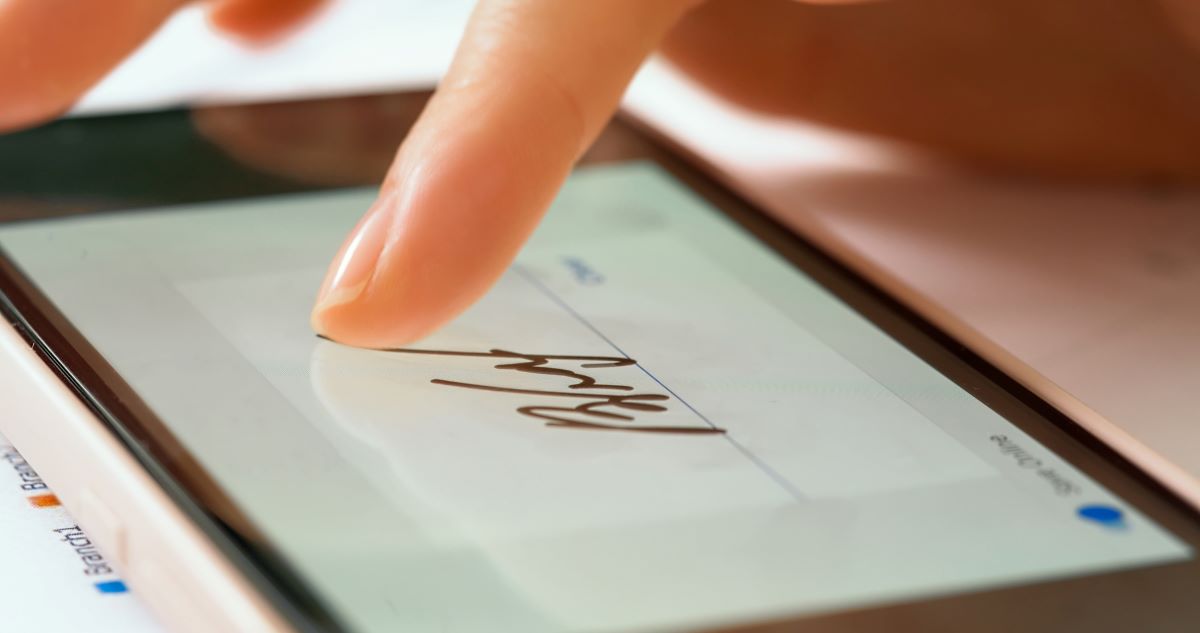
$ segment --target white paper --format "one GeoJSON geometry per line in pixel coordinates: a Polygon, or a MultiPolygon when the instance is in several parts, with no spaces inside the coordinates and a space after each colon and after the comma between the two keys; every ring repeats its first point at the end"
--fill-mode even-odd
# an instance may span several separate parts
{"type": "Polygon", "coordinates": [[[7,440],[0,436],[0,559],[3,563],[0,584],[0,630],[46,633],[150,633],[162,630],[124,584],[119,574],[62,506],[36,471],[7,440]]]}

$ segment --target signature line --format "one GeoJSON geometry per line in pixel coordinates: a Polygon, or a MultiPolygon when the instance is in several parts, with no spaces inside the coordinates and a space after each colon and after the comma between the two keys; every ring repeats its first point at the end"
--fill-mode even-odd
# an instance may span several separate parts
{"type": "MultiPolygon", "coordinates": [[[[568,313],[625,358],[632,358],[599,329],[521,265],[514,263],[512,269],[552,301],[568,313]]],[[[796,500],[807,500],[806,496],[781,474],[731,436],[733,433],[725,432],[723,436],[731,445],[796,500]]],[[[639,362],[635,365],[651,379],[691,411],[707,425],[715,430],[720,428],[691,404],[680,396],[639,362]]]]}

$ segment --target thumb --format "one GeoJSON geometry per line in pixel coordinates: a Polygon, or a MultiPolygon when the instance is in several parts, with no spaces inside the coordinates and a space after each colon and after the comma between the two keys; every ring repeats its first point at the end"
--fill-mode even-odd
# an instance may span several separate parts
{"type": "Polygon", "coordinates": [[[576,160],[604,126],[636,70],[671,28],[698,0],[608,0],[601,2],[565,2],[561,0],[484,0],[477,6],[449,73],[400,150],[376,202],[347,239],[330,268],[313,313],[313,326],[320,334],[345,343],[369,347],[399,346],[421,337],[466,309],[500,276],[535,227],[576,160]]]}
{"type": "Polygon", "coordinates": [[[0,4],[0,131],[27,126],[55,116],[68,109],[81,95],[146,38],[182,4],[182,0],[125,0],[109,2],[76,2],[69,0],[11,0],[0,4]]]}
{"type": "MultiPolygon", "coordinates": [[[[35,124],[58,115],[67,110],[89,89],[154,33],[186,0],[0,0],[0,132],[35,124]]],[[[219,27],[248,39],[274,36],[312,11],[321,0],[221,0],[213,8],[213,22],[219,27]]]]}

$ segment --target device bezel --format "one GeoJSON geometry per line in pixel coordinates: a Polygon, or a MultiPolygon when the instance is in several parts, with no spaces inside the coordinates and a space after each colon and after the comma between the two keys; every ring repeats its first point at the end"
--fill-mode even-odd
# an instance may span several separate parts
{"type": "MultiPolygon", "coordinates": [[[[649,159],[670,172],[713,206],[939,370],[1004,414],[1008,419],[1195,547],[1200,541],[1200,517],[1194,509],[1042,399],[931,322],[836,259],[818,245],[798,235],[697,168],[666,145],[626,122],[614,122],[584,159],[583,164],[649,159]]],[[[0,309],[48,364],[141,464],[175,503],[298,630],[345,630],[345,625],[224,495],[140,398],[7,257],[0,257],[0,309]]],[[[1185,562],[936,598],[907,603],[738,626],[738,630],[767,630],[801,624],[822,631],[881,627],[914,609],[935,622],[951,612],[960,617],[982,617],[999,624],[1015,606],[1048,591],[1060,608],[1042,611],[1038,627],[1080,626],[1079,615],[1063,621],[1070,605],[1093,601],[1100,595],[1147,583],[1159,588],[1159,601],[1181,591],[1200,591],[1200,564],[1194,559],[1185,562]]],[[[187,199],[136,202],[128,213],[195,201],[187,199]]],[[[1181,601],[1190,610],[1166,612],[1173,619],[1200,616],[1200,607],[1181,601]]],[[[96,210],[121,209],[121,204],[107,198],[96,210]]],[[[1097,622],[1111,626],[1115,616],[1098,611],[1097,622]]],[[[278,177],[270,176],[273,188],[263,187],[263,193],[278,193],[278,177]]],[[[1141,617],[1163,618],[1162,607],[1152,614],[1147,606],[1141,617]]],[[[296,182],[296,192],[325,188],[296,182]]],[[[122,120],[136,126],[138,118],[157,115],[128,115],[122,120]]],[[[89,120],[75,120],[68,125],[88,126],[89,120]]],[[[98,126],[111,119],[90,120],[98,126]]]]}

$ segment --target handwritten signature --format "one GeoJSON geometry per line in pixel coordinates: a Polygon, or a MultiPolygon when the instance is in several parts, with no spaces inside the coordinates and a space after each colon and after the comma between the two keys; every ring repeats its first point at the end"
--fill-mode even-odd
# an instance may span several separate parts
{"type": "Polygon", "coordinates": [[[610,369],[636,365],[636,361],[627,357],[528,354],[496,349],[480,352],[412,349],[384,350],[397,353],[496,359],[493,369],[545,376],[561,377],[571,381],[566,391],[518,388],[470,383],[434,378],[431,383],[461,388],[530,396],[582,400],[578,404],[558,406],[535,404],[518,407],[516,411],[524,415],[545,420],[547,426],[564,428],[680,434],[723,434],[726,430],[710,426],[663,426],[634,424],[636,414],[651,414],[666,411],[666,407],[656,403],[670,400],[668,395],[656,393],[632,393],[634,386],[602,383],[587,373],[555,366],[551,363],[568,364],[577,362],[578,369],[610,369]]]}

